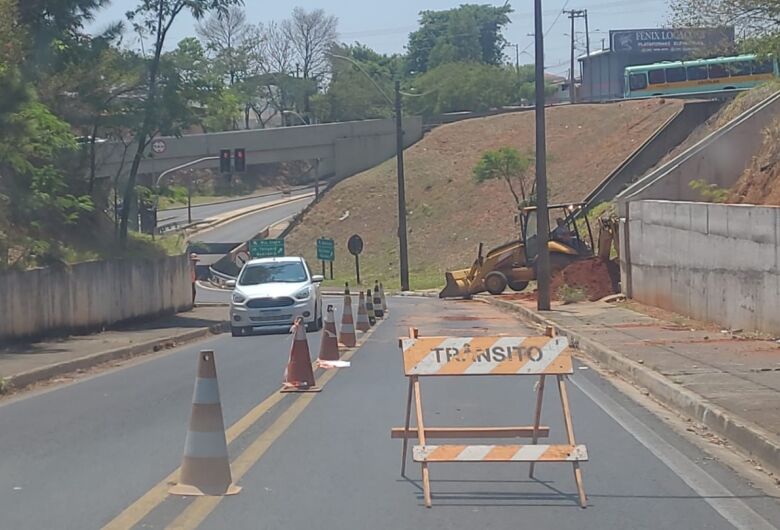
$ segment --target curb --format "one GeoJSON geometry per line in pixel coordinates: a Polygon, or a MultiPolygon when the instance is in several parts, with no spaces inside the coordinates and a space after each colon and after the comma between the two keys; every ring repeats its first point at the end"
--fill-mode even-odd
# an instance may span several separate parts
{"type": "Polygon", "coordinates": [[[12,390],[17,391],[34,384],[46,381],[55,377],[65,375],[80,370],[85,370],[107,362],[127,359],[162,350],[171,347],[171,342],[176,346],[212,335],[226,332],[229,328],[229,322],[223,321],[204,328],[199,328],[179,334],[93,354],[45,366],[10,376],[4,379],[12,390]]]}
{"type": "Polygon", "coordinates": [[[487,297],[477,297],[484,302],[520,314],[523,318],[544,326],[551,326],[560,334],[568,338],[572,346],[587,354],[608,369],[644,388],[657,399],[667,406],[691,417],[731,443],[745,453],[759,462],[763,467],[776,475],[780,475],[780,439],[757,426],[735,416],[695,393],[681,387],[661,374],[647,367],[626,358],[619,353],[591,339],[560,325],[531,309],[508,302],[487,297]]]}

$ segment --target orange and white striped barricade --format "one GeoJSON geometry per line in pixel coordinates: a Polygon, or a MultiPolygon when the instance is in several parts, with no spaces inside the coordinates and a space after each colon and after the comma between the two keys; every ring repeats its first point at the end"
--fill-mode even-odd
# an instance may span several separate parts
{"type": "Polygon", "coordinates": [[[508,337],[419,337],[416,329],[411,329],[409,338],[401,338],[398,343],[402,349],[405,375],[409,378],[408,395],[404,428],[391,429],[391,438],[403,438],[401,475],[405,477],[405,467],[408,451],[408,440],[416,438],[420,443],[413,448],[413,460],[421,464],[425,506],[432,507],[428,464],[436,462],[531,462],[530,476],[533,476],[535,462],[568,462],[572,464],[581,508],[587,504],[579,462],[588,461],[587,447],[575,442],[572,419],[564,376],[573,373],[572,359],[567,338],[558,336],[508,337]],[[433,428],[424,426],[419,378],[444,376],[539,376],[533,426],[523,427],[442,427],[433,428]],[[545,376],[556,376],[562,405],[567,444],[547,445],[538,444],[539,438],[549,437],[549,427],[540,426],[545,376]],[[440,438],[469,439],[490,438],[530,438],[532,443],[525,445],[430,445],[427,440],[440,438]],[[410,427],[412,405],[414,401],[417,427],[410,427]]]}

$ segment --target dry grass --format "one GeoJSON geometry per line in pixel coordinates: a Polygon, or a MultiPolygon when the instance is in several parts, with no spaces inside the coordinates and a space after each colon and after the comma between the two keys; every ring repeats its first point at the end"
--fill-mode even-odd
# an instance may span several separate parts
{"type": "MultiPolygon", "coordinates": [[[[406,151],[406,171],[410,258],[414,288],[430,287],[436,277],[442,285],[444,270],[469,266],[475,255],[479,242],[484,242],[488,248],[517,237],[512,200],[502,182],[494,181],[478,184],[472,178],[472,169],[484,151],[505,146],[514,147],[525,153],[534,152],[534,113],[525,112],[470,120],[437,128],[416,145],[406,151]]],[[[601,105],[564,106],[552,108],[547,113],[548,171],[551,202],[580,201],[661,125],[682,108],[681,102],[650,100],[601,105]]],[[[397,206],[395,161],[390,161],[344,181],[331,190],[287,238],[288,252],[299,253],[316,263],[315,240],[323,236],[337,240],[336,275],[349,278],[354,270],[354,259],[346,252],[346,241],[354,233],[360,234],[366,243],[361,265],[365,279],[379,278],[392,285],[398,278],[397,206]]]]}

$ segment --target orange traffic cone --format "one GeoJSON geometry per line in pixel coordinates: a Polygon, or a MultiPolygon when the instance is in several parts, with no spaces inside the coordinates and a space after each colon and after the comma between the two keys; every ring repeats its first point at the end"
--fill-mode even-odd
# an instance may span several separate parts
{"type": "Polygon", "coordinates": [[[339,337],[340,343],[348,347],[356,347],[356,340],[355,329],[352,311],[352,303],[348,283],[345,286],[344,305],[340,333],[339,337]]]}
{"type": "Polygon", "coordinates": [[[372,299],[372,293],[370,288],[366,293],[366,308],[370,325],[372,326],[376,324],[376,316],[372,299]]]}
{"type": "Polygon", "coordinates": [[[197,496],[207,495],[212,496],[236,495],[242,488],[233,484],[229,462],[214,356],[214,351],[201,351],[199,355],[198,371],[194,391],[190,420],[186,438],[179,483],[170,488],[169,493],[174,495],[197,496]]]}
{"type": "Polygon", "coordinates": [[[360,291],[358,302],[358,311],[356,325],[357,330],[363,332],[367,332],[371,327],[369,322],[364,293],[360,291]]]}
{"type": "Polygon", "coordinates": [[[385,294],[384,290],[383,285],[382,283],[379,284],[381,303],[383,312],[386,313],[388,312],[388,308],[385,294]]]}
{"type": "Polygon", "coordinates": [[[303,319],[299,317],[293,325],[292,330],[294,336],[288,365],[285,371],[284,384],[281,392],[305,392],[320,391],[316,386],[309,349],[304,326],[303,319]]]}
{"type": "Polygon", "coordinates": [[[339,360],[340,357],[335,322],[334,309],[332,305],[328,305],[324,321],[324,327],[322,333],[322,338],[318,360],[331,361],[339,360]]]}
{"type": "Polygon", "coordinates": [[[382,306],[382,302],[380,294],[380,290],[378,281],[375,281],[375,284],[373,296],[373,303],[376,319],[383,319],[384,313],[382,306]]]}

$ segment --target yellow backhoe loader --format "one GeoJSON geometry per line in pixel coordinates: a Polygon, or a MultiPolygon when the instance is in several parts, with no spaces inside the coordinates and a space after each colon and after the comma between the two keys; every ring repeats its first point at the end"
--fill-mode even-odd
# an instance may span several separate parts
{"type": "MultiPolygon", "coordinates": [[[[483,244],[480,243],[477,257],[470,269],[445,272],[446,286],[439,294],[440,298],[468,297],[486,291],[495,295],[503,293],[507,287],[515,291],[525,290],[529,282],[536,279],[536,261],[538,250],[538,241],[536,225],[536,207],[525,207],[519,215],[521,238],[504,244],[495,248],[483,256],[483,244]]],[[[593,256],[593,235],[586,215],[580,216],[587,230],[587,234],[580,234],[580,229],[575,221],[585,204],[561,204],[549,206],[550,214],[556,216],[548,243],[552,271],[561,270],[574,261],[593,256]]]]}

